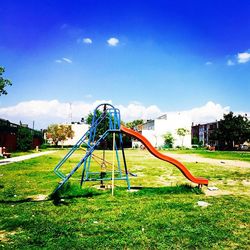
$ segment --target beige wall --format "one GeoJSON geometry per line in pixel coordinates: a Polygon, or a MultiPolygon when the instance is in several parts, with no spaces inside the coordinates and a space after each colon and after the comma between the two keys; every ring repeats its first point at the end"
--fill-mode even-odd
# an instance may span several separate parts
{"type": "MultiPolygon", "coordinates": [[[[89,126],[90,125],[86,124],[80,123],[82,124],[71,124],[72,128],[72,129],[74,132],[74,137],[72,139],[68,139],[65,141],[64,141],[63,145],[66,146],[71,145],[75,145],[82,136],[88,131],[89,127],[89,126]]],[[[62,145],[62,144],[60,141],[58,145],[62,145]]]]}

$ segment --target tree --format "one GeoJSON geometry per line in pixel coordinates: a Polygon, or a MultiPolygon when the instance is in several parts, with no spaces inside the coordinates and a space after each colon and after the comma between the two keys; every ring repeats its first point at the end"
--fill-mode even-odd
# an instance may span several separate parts
{"type": "MultiPolygon", "coordinates": [[[[99,139],[109,128],[109,117],[106,116],[98,125],[96,129],[96,133],[95,135],[96,139],[99,139]]],[[[113,136],[114,135],[110,134],[99,144],[98,149],[112,149],[113,141],[113,136]]],[[[92,124],[93,114],[94,113],[89,113],[86,119],[86,123],[90,125],[92,124]]],[[[97,119],[103,115],[105,113],[99,110],[96,110],[96,116],[97,119]]],[[[116,141],[118,140],[118,136],[116,133],[116,141]]]]}
{"type": "MultiPolygon", "coordinates": [[[[102,135],[103,135],[105,131],[109,128],[109,119],[110,118],[106,117],[105,118],[97,128],[96,131],[96,136],[97,138],[102,135]]],[[[94,113],[89,113],[86,119],[86,123],[90,125],[92,124],[93,114],[94,113]]],[[[97,119],[103,115],[103,112],[99,111],[101,110],[96,110],[96,115],[97,119]]]]}
{"type": "MultiPolygon", "coordinates": [[[[104,134],[105,132],[109,127],[109,118],[107,117],[97,126],[96,133],[96,138],[98,138],[104,134]]],[[[102,141],[98,147],[100,149],[112,149],[113,138],[111,133],[105,139],[103,142],[102,141]]],[[[131,138],[128,136],[124,134],[122,134],[123,146],[126,147],[131,147],[132,143],[131,138]]],[[[89,113],[85,120],[87,124],[91,125],[93,117],[93,113],[89,113]]],[[[98,110],[96,112],[97,118],[102,117],[100,116],[104,113],[102,111],[98,110]]],[[[116,141],[118,141],[118,134],[116,134],[116,141]]],[[[121,120],[121,124],[124,124],[123,120],[122,122],[121,120]]]]}
{"type": "Polygon", "coordinates": [[[224,114],[223,119],[222,119],[218,122],[218,126],[211,135],[210,138],[213,140],[217,140],[218,142],[219,149],[228,150],[233,150],[236,144],[241,144],[248,140],[250,140],[250,122],[246,116],[239,115],[237,116],[234,115],[233,112],[231,112],[227,114],[224,114]]]}
{"type": "Polygon", "coordinates": [[[0,96],[3,95],[7,95],[7,91],[5,89],[8,85],[11,86],[12,84],[10,80],[6,79],[5,80],[2,76],[5,71],[5,69],[4,68],[0,66],[0,96]]]}
{"type": "Polygon", "coordinates": [[[60,141],[62,143],[62,147],[63,147],[64,141],[69,138],[73,138],[74,134],[74,130],[73,132],[71,125],[61,125],[53,124],[49,126],[47,130],[48,136],[50,136],[55,144],[57,146],[60,141]]]}
{"type": "Polygon", "coordinates": [[[193,136],[192,140],[192,144],[197,145],[199,144],[199,138],[197,136],[193,136]]]}
{"type": "Polygon", "coordinates": [[[189,135],[189,130],[185,128],[178,128],[177,130],[177,134],[181,139],[181,147],[183,147],[184,138],[188,133],[189,135]]]}
{"type": "Polygon", "coordinates": [[[33,138],[31,130],[28,128],[20,126],[17,131],[17,150],[22,151],[27,151],[31,149],[32,147],[33,138]]]}
{"type": "Polygon", "coordinates": [[[135,120],[131,122],[126,123],[126,126],[129,128],[133,129],[137,127],[138,125],[142,125],[143,124],[143,120],[142,119],[138,119],[136,120],[135,120]]]}
{"type": "MultiPolygon", "coordinates": [[[[138,128],[140,127],[138,126],[143,124],[143,120],[141,119],[137,119],[131,122],[125,123],[123,125],[123,122],[121,122],[123,126],[124,125],[129,128],[137,130],[137,129],[141,130],[138,128]]],[[[131,137],[126,135],[127,134],[123,134],[123,143],[125,147],[131,147],[132,145],[132,139],[131,137]]]]}
{"type": "Polygon", "coordinates": [[[173,147],[174,140],[175,140],[172,134],[170,133],[172,132],[167,132],[164,136],[164,143],[166,147],[171,148],[173,147]]]}

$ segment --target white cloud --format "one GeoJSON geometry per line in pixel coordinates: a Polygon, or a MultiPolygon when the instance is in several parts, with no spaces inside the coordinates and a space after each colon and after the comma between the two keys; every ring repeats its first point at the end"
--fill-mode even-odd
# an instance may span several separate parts
{"type": "MultiPolygon", "coordinates": [[[[70,112],[72,112],[72,116],[74,121],[80,121],[81,117],[85,117],[94,110],[96,106],[102,103],[108,103],[112,104],[112,100],[97,100],[93,102],[72,102],[70,107],[70,102],[60,102],[57,100],[30,100],[32,101],[21,102],[13,106],[6,107],[0,108],[0,117],[17,123],[21,120],[23,123],[27,123],[31,124],[34,119],[37,128],[46,128],[50,123],[69,122],[70,120],[70,112]]],[[[147,119],[154,118],[160,115],[161,113],[160,109],[155,105],[153,105],[146,107],[141,104],[132,103],[126,106],[122,105],[115,105],[120,109],[121,113],[121,117],[123,121],[131,121],[135,119],[147,119]]]]}
{"type": "Polygon", "coordinates": [[[71,64],[72,62],[73,61],[69,59],[64,57],[64,58],[61,59],[64,60],[66,62],[71,64]]]}
{"type": "Polygon", "coordinates": [[[210,61],[208,61],[204,64],[207,65],[211,65],[214,64],[210,61]]]}
{"type": "Polygon", "coordinates": [[[113,46],[117,46],[119,42],[120,41],[116,38],[113,37],[107,40],[108,45],[113,46]]]}
{"type": "Polygon", "coordinates": [[[248,112],[240,111],[234,112],[235,115],[239,115],[246,116],[249,118],[250,118],[250,111],[248,112]]]}
{"type": "Polygon", "coordinates": [[[64,63],[62,62],[66,63],[64,62],[71,64],[72,62],[73,61],[69,59],[64,57],[65,58],[57,59],[54,61],[57,63],[64,63]]]}
{"type": "Polygon", "coordinates": [[[223,114],[227,113],[230,111],[230,107],[226,106],[227,107],[223,107],[219,104],[217,104],[211,101],[209,101],[203,106],[191,109],[186,111],[191,118],[192,122],[196,123],[194,124],[203,123],[212,122],[223,118],[223,114]]]}
{"type": "Polygon", "coordinates": [[[5,107],[0,108],[0,116],[1,118],[10,120],[12,122],[19,123],[20,119],[24,123],[32,124],[33,119],[34,120],[37,128],[46,128],[50,123],[69,122],[70,120],[70,112],[72,112],[72,117],[78,122],[82,117],[87,116],[89,112],[93,111],[94,108],[101,103],[111,103],[111,100],[97,100],[92,103],[78,102],[72,102],[70,107],[70,102],[60,102],[57,100],[30,100],[32,101],[21,102],[13,106],[5,107]]]}
{"type": "Polygon", "coordinates": [[[246,63],[250,61],[250,54],[249,49],[248,51],[240,53],[236,54],[238,55],[233,55],[235,56],[231,59],[228,59],[226,64],[229,66],[232,66],[238,63],[238,64],[242,64],[246,63]]]}
{"type": "Polygon", "coordinates": [[[83,41],[83,43],[88,44],[92,44],[92,39],[88,38],[84,38],[83,41]]]}
{"type": "Polygon", "coordinates": [[[228,66],[232,66],[236,64],[230,59],[228,59],[227,64],[228,66]]]}
{"type": "Polygon", "coordinates": [[[248,63],[246,62],[250,61],[250,53],[246,52],[242,52],[244,53],[238,53],[237,57],[238,63],[248,63]]]}
{"type": "MultiPolygon", "coordinates": [[[[0,118],[7,119],[18,124],[20,120],[24,123],[28,123],[32,127],[32,121],[35,121],[35,128],[46,128],[49,124],[53,123],[70,122],[70,112],[72,112],[73,121],[80,121],[81,118],[86,116],[96,108],[96,106],[102,103],[108,103],[112,104],[112,100],[101,100],[82,102],[71,102],[71,109],[70,106],[70,102],[61,102],[57,100],[30,100],[32,101],[21,102],[13,106],[5,107],[0,107],[0,118]]],[[[176,112],[164,112],[156,105],[146,106],[138,102],[134,102],[127,105],[113,105],[121,110],[121,119],[126,122],[138,119],[153,119],[165,113],[185,113],[195,124],[202,123],[211,122],[222,119],[224,114],[229,112],[230,108],[228,107],[224,107],[211,101],[202,106],[188,110],[184,110],[176,112]]],[[[242,112],[240,114],[250,113],[249,111],[242,112]]]]}
{"type": "Polygon", "coordinates": [[[132,121],[136,119],[142,119],[144,120],[156,118],[162,114],[161,110],[155,105],[153,105],[146,107],[143,105],[139,103],[132,103],[127,106],[121,105],[117,105],[117,106],[120,110],[122,118],[122,120],[127,121],[132,121]]]}

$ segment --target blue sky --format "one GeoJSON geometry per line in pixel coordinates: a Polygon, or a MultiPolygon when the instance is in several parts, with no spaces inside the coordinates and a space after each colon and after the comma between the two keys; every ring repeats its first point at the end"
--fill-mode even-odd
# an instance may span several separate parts
{"type": "Polygon", "coordinates": [[[249,112],[250,74],[250,1],[243,1],[106,1],[64,1],[8,0],[1,4],[0,11],[0,65],[6,68],[5,76],[12,80],[13,86],[8,89],[9,95],[0,97],[0,116],[9,119],[22,119],[11,111],[20,104],[38,100],[46,102],[56,100],[60,103],[82,103],[92,105],[98,100],[110,100],[115,105],[122,105],[126,107],[131,104],[137,104],[146,107],[155,106],[162,112],[193,109],[204,105],[210,101],[223,107],[230,106],[230,110],[249,112]]]}

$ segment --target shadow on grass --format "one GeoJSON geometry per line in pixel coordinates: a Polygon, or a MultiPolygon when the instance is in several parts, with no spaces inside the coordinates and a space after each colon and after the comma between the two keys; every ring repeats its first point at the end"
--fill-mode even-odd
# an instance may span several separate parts
{"type": "Polygon", "coordinates": [[[0,165],[4,165],[4,164],[12,162],[9,160],[1,160],[0,163],[0,165]]]}
{"type": "Polygon", "coordinates": [[[172,186],[168,187],[131,187],[131,190],[136,189],[140,190],[139,191],[134,193],[136,195],[142,196],[145,195],[154,195],[173,194],[181,194],[190,193],[201,194],[205,193],[201,189],[197,187],[193,187],[190,185],[185,184],[185,185],[172,186]]]}
{"type": "Polygon", "coordinates": [[[52,201],[54,205],[69,205],[68,201],[74,198],[88,198],[102,194],[99,191],[91,188],[82,189],[80,186],[76,185],[71,185],[70,183],[66,183],[60,190],[49,195],[46,199],[40,200],[36,200],[32,198],[24,198],[18,200],[9,198],[12,196],[8,195],[9,196],[5,197],[10,199],[3,200],[0,200],[0,204],[12,204],[10,205],[25,203],[30,203],[45,202],[52,201]]]}
{"type": "Polygon", "coordinates": [[[60,205],[67,205],[70,203],[66,201],[65,200],[65,199],[69,200],[75,198],[88,198],[96,196],[101,194],[99,191],[92,188],[89,188],[83,189],[78,185],[71,185],[70,181],[69,183],[68,181],[61,189],[54,192],[49,196],[49,199],[53,201],[53,204],[57,206],[60,205]]]}
{"type": "MultiPolygon", "coordinates": [[[[65,205],[69,205],[71,200],[75,198],[89,198],[101,195],[104,191],[100,191],[93,188],[88,188],[82,189],[77,185],[72,185],[68,182],[62,189],[49,195],[48,199],[42,200],[35,200],[31,198],[27,198],[18,200],[0,200],[0,204],[12,204],[10,205],[25,203],[30,203],[45,202],[52,201],[55,206],[65,205]]],[[[144,187],[140,186],[138,187],[131,187],[132,195],[139,196],[150,196],[170,194],[186,194],[190,193],[195,194],[204,194],[203,190],[193,186],[185,184],[187,185],[182,185],[167,187],[144,187]],[[133,192],[133,190],[138,190],[138,192],[133,192]]],[[[116,190],[118,191],[117,196],[123,196],[126,189],[125,187],[117,187],[116,190]]]]}
{"type": "Polygon", "coordinates": [[[18,204],[30,202],[40,202],[49,201],[47,200],[40,201],[34,200],[31,198],[24,198],[26,199],[14,200],[0,200],[0,204],[18,204]]]}

